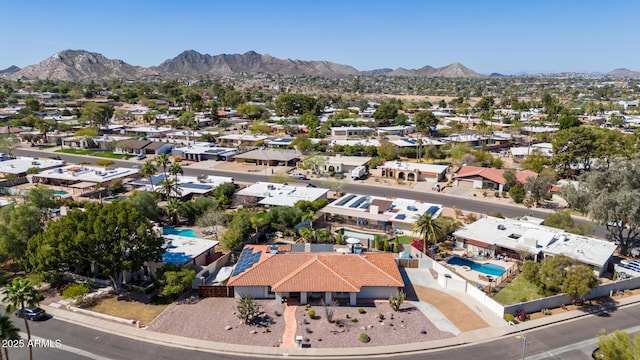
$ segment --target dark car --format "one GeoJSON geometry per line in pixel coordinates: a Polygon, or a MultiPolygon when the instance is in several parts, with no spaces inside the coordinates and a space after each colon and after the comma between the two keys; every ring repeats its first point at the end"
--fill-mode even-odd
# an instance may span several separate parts
{"type": "Polygon", "coordinates": [[[24,309],[25,310],[19,309],[15,314],[16,316],[22,318],[26,317],[29,320],[38,320],[42,319],[46,317],[46,312],[42,309],[38,307],[37,307],[32,308],[28,307],[24,309]]]}
{"type": "Polygon", "coordinates": [[[600,347],[596,347],[592,352],[592,358],[598,360],[604,359],[604,354],[600,352],[600,347]]]}

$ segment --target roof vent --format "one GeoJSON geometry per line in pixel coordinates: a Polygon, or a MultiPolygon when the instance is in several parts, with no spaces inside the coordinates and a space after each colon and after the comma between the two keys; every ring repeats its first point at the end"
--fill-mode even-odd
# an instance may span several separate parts
{"type": "Polygon", "coordinates": [[[506,227],[502,224],[498,224],[497,227],[497,229],[502,230],[506,230],[506,227]]]}

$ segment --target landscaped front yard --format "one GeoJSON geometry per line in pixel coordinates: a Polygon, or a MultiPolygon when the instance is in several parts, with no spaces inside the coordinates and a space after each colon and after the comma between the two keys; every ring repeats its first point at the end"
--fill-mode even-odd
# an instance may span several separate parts
{"type": "Polygon", "coordinates": [[[161,313],[166,309],[168,305],[153,305],[135,301],[118,300],[117,296],[99,299],[97,304],[86,309],[89,310],[126,319],[139,320],[141,324],[147,325],[161,313]]]}
{"type": "Polygon", "coordinates": [[[95,153],[99,150],[93,149],[61,149],[54,151],[56,152],[69,154],[82,155],[90,155],[95,153]]]}
{"type": "Polygon", "coordinates": [[[104,153],[95,154],[95,156],[113,159],[128,159],[134,157],[134,155],[128,154],[120,154],[109,152],[102,152],[104,153]]]}
{"type": "Polygon", "coordinates": [[[538,288],[527,280],[523,276],[519,276],[515,279],[502,290],[495,295],[493,299],[502,304],[506,305],[538,299],[545,296],[538,294],[538,288]]]}

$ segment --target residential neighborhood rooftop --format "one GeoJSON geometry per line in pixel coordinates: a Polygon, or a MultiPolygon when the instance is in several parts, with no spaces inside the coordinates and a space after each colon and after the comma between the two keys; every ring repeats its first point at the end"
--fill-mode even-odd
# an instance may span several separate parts
{"type": "Polygon", "coordinates": [[[323,188],[318,188],[289,185],[280,183],[261,182],[257,182],[235,193],[240,196],[250,196],[264,198],[257,203],[264,205],[281,206],[294,206],[296,202],[301,200],[314,201],[321,198],[326,198],[329,189],[323,188]]]}
{"type": "Polygon", "coordinates": [[[34,168],[38,168],[42,170],[45,170],[57,167],[63,166],[65,162],[61,160],[48,159],[27,157],[19,157],[17,158],[8,160],[0,161],[0,173],[9,174],[13,174],[17,175],[26,173],[28,169],[34,168]]]}

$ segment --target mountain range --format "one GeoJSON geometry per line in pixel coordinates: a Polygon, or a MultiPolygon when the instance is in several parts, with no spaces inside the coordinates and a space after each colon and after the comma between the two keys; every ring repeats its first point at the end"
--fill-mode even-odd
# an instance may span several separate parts
{"type": "MultiPolygon", "coordinates": [[[[36,80],[79,81],[125,79],[135,80],[162,77],[162,78],[196,77],[206,75],[214,75],[255,74],[259,73],[298,76],[304,75],[334,78],[364,75],[399,77],[415,77],[480,78],[486,76],[477,73],[458,62],[437,68],[428,65],[418,69],[406,69],[401,67],[394,70],[388,68],[365,71],[360,71],[351,66],[327,61],[308,61],[276,58],[272,56],[251,51],[241,54],[224,54],[216,55],[202,54],[193,50],[184,51],[175,57],[164,61],[157,66],[143,67],[128,64],[121,60],[107,58],[101,54],[82,50],[64,50],[37,64],[27,66],[21,69],[15,66],[0,71],[0,78],[12,80],[36,80]]],[[[626,69],[616,69],[605,75],[613,77],[640,77],[640,73],[626,69]]],[[[498,73],[491,76],[500,76],[498,73]]]]}

